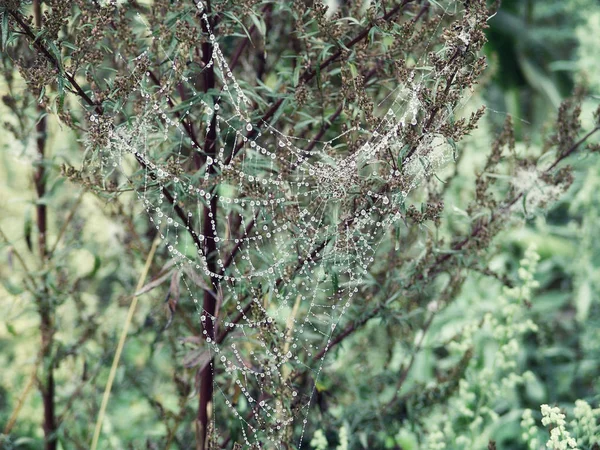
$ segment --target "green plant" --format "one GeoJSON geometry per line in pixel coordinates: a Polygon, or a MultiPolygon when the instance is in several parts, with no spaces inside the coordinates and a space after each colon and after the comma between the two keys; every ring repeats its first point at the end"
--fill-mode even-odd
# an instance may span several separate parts
{"type": "MultiPolygon", "coordinates": [[[[560,105],[555,125],[540,148],[517,145],[512,121],[508,117],[480,164],[469,166],[469,177],[458,172],[485,110],[469,105],[487,66],[481,52],[491,14],[483,1],[375,1],[366,8],[343,3],[329,11],[322,2],[72,2],[34,2],[36,22],[28,19],[30,6],[13,0],[1,4],[4,76],[10,91],[4,102],[15,118],[7,127],[26,144],[31,114],[40,140],[46,123],[58,122],[71,130],[72,152],[60,168],[60,177],[106,201],[111,220],[127,230],[113,259],[130,258],[125,270],[117,269],[96,286],[101,293],[92,300],[94,321],[114,325],[100,313],[121,292],[123,302],[131,301],[136,268],[150,254],[150,242],[161,242],[147,269],[154,277],[134,293],[165,301],[166,318],[151,312],[134,329],[128,344],[145,355],[134,371],[123,365],[120,377],[115,357],[106,391],[102,376],[92,377],[92,388],[78,390],[63,406],[82,403],[79,419],[54,415],[56,396],[44,388],[45,446],[89,446],[90,423],[97,422],[93,447],[103,429],[109,446],[148,445],[207,448],[298,447],[314,435],[314,447],[370,448],[418,438],[432,449],[486,446],[501,415],[503,395],[537,380],[529,371],[517,372],[518,340],[536,327],[518,315],[530,302],[536,258],[528,252],[516,277],[522,284],[494,295],[495,307],[449,337],[440,332],[438,324],[465,302],[464,293],[476,273],[510,286],[512,276],[488,268],[496,238],[513,225],[530,219],[558,199],[573,184],[572,170],[563,163],[582,149],[600,128],[597,116],[587,129],[580,124],[582,91],[560,105]],[[108,399],[114,375],[123,388],[109,396],[113,402],[131,397],[151,409],[158,436],[144,438],[120,424],[118,408],[97,414],[99,391],[108,399]],[[484,367],[484,336],[497,346],[495,362],[484,367]],[[443,356],[422,362],[435,344],[443,356]],[[454,414],[446,427],[436,427],[447,410],[454,414]],[[378,356],[364,376],[365,354],[378,356]],[[86,423],[73,433],[66,424],[82,422],[86,423]],[[358,356],[364,366],[348,369],[358,356]],[[353,342],[354,353],[348,355],[345,342],[353,342]],[[169,388],[152,389],[153,379],[169,388]],[[163,369],[152,379],[154,366],[163,369]]],[[[91,321],[81,342],[103,349],[91,355],[101,376],[116,339],[102,335],[91,321]]],[[[43,357],[51,361],[47,374],[69,355],[82,362],[90,358],[74,350],[54,359],[52,337],[61,326],[42,326],[43,357]]],[[[75,298],[86,289],[77,278],[64,289],[75,298]]],[[[39,282],[39,274],[24,269],[20,283],[39,282]]],[[[79,307],[75,321],[86,322],[85,307],[79,307]]],[[[91,279],[105,266],[95,261],[91,279]]],[[[61,317],[56,308],[40,316],[61,317]]],[[[47,235],[38,219],[39,236],[47,235]]]]}

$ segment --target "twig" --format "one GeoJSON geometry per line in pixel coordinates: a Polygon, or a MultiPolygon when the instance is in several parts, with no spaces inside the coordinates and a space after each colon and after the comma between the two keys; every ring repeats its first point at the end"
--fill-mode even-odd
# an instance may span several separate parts
{"type": "MultiPolygon", "coordinates": [[[[340,58],[342,54],[342,50],[338,50],[319,65],[319,69],[307,69],[300,75],[298,83],[306,83],[313,79],[317,73],[321,73],[327,67],[340,58]]],[[[267,110],[259,121],[259,127],[255,127],[245,135],[247,139],[253,138],[258,132],[258,128],[264,124],[267,124],[284,102],[284,97],[281,97],[267,110]]],[[[399,13],[410,3],[415,0],[403,0],[401,3],[385,14],[380,17],[378,21],[387,21],[399,13]]],[[[367,37],[374,24],[371,24],[361,31],[355,38],[344,44],[344,48],[349,49],[367,37]]],[[[229,164],[233,158],[237,155],[244,145],[244,141],[241,140],[226,160],[226,164],[229,164]]]]}
{"type": "MultiPolygon", "coordinates": [[[[182,118],[180,113],[177,110],[174,114],[178,120],[182,123],[186,132],[195,146],[195,151],[200,151],[202,147],[198,141],[195,131],[192,124],[188,119],[182,118]]],[[[160,90],[162,86],[158,77],[153,71],[149,71],[149,75],[151,79],[160,90]]],[[[170,96],[167,96],[167,102],[171,108],[175,108],[175,103],[173,102],[170,96]]]]}
{"type": "MultiPolygon", "coordinates": [[[[17,11],[10,9],[7,11],[19,25],[24,33],[29,37],[32,43],[57,69],[61,70],[61,64],[56,59],[42,44],[41,40],[37,38],[28,25],[21,17],[17,11]]],[[[93,107],[98,114],[103,115],[103,106],[95,102],[88,96],[75,79],[74,76],[63,70],[64,75],[80,97],[90,106],[93,107]]]]}
{"type": "MultiPolygon", "coordinates": [[[[43,45],[41,39],[36,39],[34,34],[26,22],[24,22],[17,12],[11,10],[10,13],[19,25],[26,36],[28,36],[34,45],[56,68],[60,70],[60,64],[43,45]]],[[[100,115],[104,113],[102,106],[94,102],[83,90],[74,77],[65,72],[66,77],[80,97],[100,115]]],[[[184,224],[188,222],[188,215],[174,199],[165,186],[161,186],[161,190],[167,200],[174,208],[177,214],[184,224]]],[[[197,245],[201,246],[201,242],[197,234],[191,227],[187,227],[194,241],[197,245]]],[[[147,165],[138,157],[136,159],[144,169],[150,171],[147,165]]]]}
{"type": "Polygon", "coordinates": [[[381,306],[378,306],[360,320],[349,325],[345,328],[343,332],[338,335],[326,346],[322,348],[320,352],[316,354],[313,358],[314,361],[318,361],[318,360],[323,358],[326,353],[333,347],[337,345],[341,342],[347,337],[368,322],[369,320],[377,315],[381,309],[381,306]]]}
{"type": "Polygon", "coordinates": [[[571,146],[566,152],[563,152],[545,172],[548,173],[558,165],[561,161],[569,156],[573,153],[586,141],[593,135],[600,130],[600,126],[597,126],[591,130],[578,141],[571,146]]]}
{"type": "Polygon", "coordinates": [[[424,342],[425,336],[431,325],[435,316],[435,313],[431,313],[429,317],[421,329],[422,333],[419,340],[416,344],[411,356],[409,363],[402,371],[397,383],[396,391],[392,399],[388,404],[389,405],[393,404],[396,400],[399,393],[402,387],[408,376],[411,369],[414,364],[417,355],[420,351],[424,342]]]}
{"type": "Polygon", "coordinates": [[[75,202],[69,212],[68,215],[64,221],[62,226],[51,249],[48,254],[49,259],[53,255],[56,250],[58,245],[61,240],[74,216],[75,213],[80,204],[84,194],[86,190],[82,190],[79,194],[75,202]]]}
{"type": "Polygon", "coordinates": [[[29,379],[27,384],[18,399],[14,409],[5,427],[3,432],[5,435],[9,435],[15,423],[19,413],[29,393],[35,384],[37,371],[39,366],[40,360],[39,355],[35,363],[33,368],[29,379]]]}
{"type": "Polygon", "coordinates": [[[21,265],[25,273],[26,278],[31,284],[30,291],[35,292],[36,290],[36,282],[32,276],[30,271],[25,261],[19,252],[11,245],[10,241],[6,235],[0,227],[0,237],[8,244],[12,246],[12,251],[15,256],[21,265]]]}
{"type": "Polygon", "coordinates": [[[244,231],[244,235],[239,237],[238,241],[230,253],[228,257],[224,263],[219,275],[223,275],[224,273],[229,267],[233,262],[243,243],[243,236],[247,236],[252,230],[256,223],[257,216],[255,214],[251,221],[247,225],[244,231]]]}

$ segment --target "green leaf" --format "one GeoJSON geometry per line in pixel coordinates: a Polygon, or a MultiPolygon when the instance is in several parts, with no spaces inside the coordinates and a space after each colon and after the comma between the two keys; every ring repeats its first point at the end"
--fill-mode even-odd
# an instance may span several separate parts
{"type": "Polygon", "coordinates": [[[84,276],[84,278],[91,279],[95,278],[94,277],[97,273],[101,266],[101,261],[100,257],[96,254],[93,254],[94,260],[94,264],[92,269],[88,274],[84,276]]]}
{"type": "Polygon", "coordinates": [[[65,183],[66,179],[63,177],[57,177],[52,184],[48,190],[44,197],[51,198],[56,195],[56,194],[64,183],[65,183]]]}
{"type": "Polygon", "coordinates": [[[528,379],[525,384],[525,388],[527,395],[530,399],[535,401],[539,403],[543,403],[543,402],[546,397],[546,388],[542,382],[538,378],[534,376],[532,379],[528,379]]]}
{"type": "Polygon", "coordinates": [[[339,290],[339,277],[337,273],[337,272],[334,271],[332,274],[332,278],[333,290],[334,294],[338,292],[339,290]]]}
{"type": "Polygon", "coordinates": [[[14,284],[8,280],[4,279],[6,280],[2,280],[2,284],[5,290],[10,294],[14,296],[18,296],[24,292],[22,288],[19,286],[14,284]]]}
{"type": "Polygon", "coordinates": [[[525,77],[532,87],[548,98],[555,108],[558,108],[562,100],[562,97],[554,81],[548,77],[540,67],[531,62],[522,53],[518,53],[518,62],[525,77]]]}
{"type": "Polygon", "coordinates": [[[55,58],[60,70],[62,71],[62,64],[60,51],[56,45],[55,44],[55,43],[49,40],[47,43],[47,47],[49,51],[52,55],[55,58]]]}
{"type": "MultiPolygon", "coordinates": [[[[265,36],[266,34],[266,25],[264,21],[254,14],[250,14],[250,18],[261,36],[265,36]]],[[[250,41],[252,42],[251,38],[250,41]]]]}
{"type": "Polygon", "coordinates": [[[178,112],[184,110],[189,110],[192,106],[198,102],[204,97],[208,94],[201,93],[203,94],[198,94],[192,97],[170,109],[171,113],[178,112]]]}
{"type": "Polygon", "coordinates": [[[298,86],[300,75],[300,71],[303,66],[301,57],[298,57],[296,63],[293,74],[293,86],[298,86]]]}
{"type": "Polygon", "coordinates": [[[274,125],[284,112],[285,111],[285,107],[290,103],[291,99],[288,95],[285,99],[278,111],[273,117],[271,120],[271,125],[274,125]]]}
{"type": "Polygon", "coordinates": [[[60,44],[64,47],[69,49],[73,51],[75,51],[79,49],[80,48],[71,43],[66,41],[64,41],[60,44]]]}
{"type": "Polygon", "coordinates": [[[45,86],[42,86],[39,96],[37,100],[38,103],[41,103],[45,94],[45,86]]]}
{"type": "Polygon", "coordinates": [[[1,38],[2,46],[2,50],[5,50],[7,42],[8,42],[8,12],[4,11],[2,14],[2,22],[1,20],[2,34],[1,38]]]}
{"type": "Polygon", "coordinates": [[[65,91],[65,87],[64,78],[61,73],[60,75],[59,73],[57,81],[58,91],[58,113],[62,112],[64,105],[65,91]]]}
{"type": "Polygon", "coordinates": [[[358,75],[358,70],[355,64],[354,64],[350,62],[347,64],[349,68],[353,78],[356,78],[358,75]]]}
{"type": "Polygon", "coordinates": [[[16,330],[12,324],[7,322],[5,325],[6,325],[7,332],[13,336],[17,336],[18,334],[16,331],[16,330]]]}
{"type": "Polygon", "coordinates": [[[28,444],[36,444],[37,442],[35,439],[27,437],[21,437],[17,439],[16,439],[14,443],[15,448],[16,447],[19,447],[28,444]]]}
{"type": "Polygon", "coordinates": [[[593,295],[589,280],[587,280],[578,288],[575,300],[576,312],[576,317],[579,322],[584,322],[588,317],[593,295]]]}
{"type": "Polygon", "coordinates": [[[32,253],[33,249],[32,246],[32,241],[31,237],[32,233],[32,223],[31,210],[27,209],[25,213],[23,229],[24,238],[26,242],[28,248],[32,253]]]}
{"type": "Polygon", "coordinates": [[[451,147],[453,151],[453,159],[455,163],[457,159],[457,146],[455,141],[451,138],[447,138],[447,141],[451,147]]]}

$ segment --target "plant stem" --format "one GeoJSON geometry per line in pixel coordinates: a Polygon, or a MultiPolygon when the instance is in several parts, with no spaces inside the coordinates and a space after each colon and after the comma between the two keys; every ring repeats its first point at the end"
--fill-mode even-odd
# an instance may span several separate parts
{"type": "MultiPolygon", "coordinates": [[[[57,439],[56,432],[58,427],[56,422],[55,397],[54,362],[52,356],[54,332],[54,312],[52,303],[46,283],[44,281],[40,295],[37,299],[38,309],[40,315],[41,353],[43,372],[40,385],[44,414],[43,423],[44,437],[44,449],[49,450],[57,450],[57,439]]],[[[38,105],[37,109],[40,117],[36,125],[36,142],[38,158],[33,177],[38,201],[36,207],[36,219],[38,231],[38,249],[41,268],[46,265],[48,255],[47,242],[47,206],[42,200],[46,193],[46,171],[44,162],[47,136],[47,120],[44,106],[38,105]]],[[[36,28],[40,30],[42,26],[42,9],[41,0],[34,0],[33,4],[34,22],[36,28]]]]}
{"type": "MultiPolygon", "coordinates": [[[[197,416],[197,429],[198,439],[197,446],[198,450],[204,450],[208,447],[207,436],[213,393],[213,370],[212,363],[208,363],[199,374],[200,378],[199,401],[197,416]]],[[[208,205],[204,206],[203,218],[204,252],[207,262],[207,269],[212,273],[218,273],[216,262],[217,250],[216,246],[218,206],[216,195],[212,195],[208,205]]],[[[217,303],[212,294],[205,289],[203,297],[203,313],[206,319],[202,322],[204,339],[211,339],[214,343],[215,337],[216,311],[217,303]]],[[[209,68],[204,71],[204,92],[206,93],[215,88],[214,65],[208,66],[212,59],[213,47],[209,41],[202,43],[202,58],[204,65],[209,68]]],[[[214,158],[216,154],[216,116],[214,112],[204,144],[204,155],[214,158]]],[[[203,33],[208,36],[213,30],[209,30],[211,9],[210,1],[206,1],[206,12],[208,16],[208,25],[205,20],[201,20],[203,33]]],[[[195,153],[194,158],[197,170],[205,163],[205,158],[200,158],[201,154],[195,153]]],[[[218,279],[211,278],[214,292],[218,290],[218,279]]],[[[210,174],[214,173],[214,165],[209,165],[207,169],[210,174]]]]}
{"type": "Polygon", "coordinates": [[[34,386],[36,381],[38,368],[40,361],[39,356],[36,360],[29,379],[27,384],[23,390],[23,391],[18,399],[13,411],[5,427],[3,432],[5,435],[9,435],[12,429],[15,424],[22,407],[29,393],[34,386]]]}
{"type": "Polygon", "coordinates": [[[25,277],[30,284],[29,289],[33,292],[37,292],[37,285],[36,281],[32,276],[30,271],[24,259],[21,255],[11,243],[8,237],[0,227],[0,236],[11,248],[12,253],[13,253],[19,262],[23,269],[25,273],[25,277]]]}
{"type": "MultiPolygon", "coordinates": [[[[61,68],[60,64],[43,44],[43,39],[37,39],[35,34],[26,22],[17,11],[9,10],[9,13],[17,23],[23,34],[27,36],[31,43],[37,50],[42,55],[57,69],[61,68]]],[[[104,111],[102,105],[93,101],[85,92],[75,79],[75,74],[71,75],[65,71],[65,76],[77,95],[90,107],[99,115],[103,115],[104,111]]],[[[187,222],[188,215],[177,202],[165,186],[162,186],[161,190],[170,204],[172,204],[176,213],[184,223],[187,222]]],[[[198,236],[192,228],[189,228],[189,233],[196,244],[200,244],[198,236]]],[[[136,159],[141,166],[151,174],[152,172],[142,159],[138,157],[136,159]]]]}
{"type": "MultiPolygon", "coordinates": [[[[300,75],[298,83],[307,83],[313,79],[317,74],[322,72],[330,65],[342,56],[342,51],[340,48],[324,61],[319,64],[319,68],[308,68],[300,75]]],[[[281,97],[267,110],[258,122],[258,127],[269,122],[283,104],[285,97],[281,97]]],[[[395,16],[403,12],[405,7],[415,0],[402,0],[402,2],[380,17],[378,21],[389,21],[395,16]]],[[[349,49],[368,37],[370,31],[375,25],[373,22],[366,27],[356,36],[351,40],[345,43],[343,47],[349,49]]],[[[244,145],[244,141],[241,140],[232,151],[225,162],[227,165],[240,152],[244,145]]],[[[246,134],[247,139],[253,138],[258,132],[258,128],[255,127],[246,134]]]]}
{"type": "Polygon", "coordinates": [[[84,194],[87,191],[81,190],[75,202],[69,212],[67,217],[64,221],[62,226],[54,243],[48,254],[49,258],[53,255],[57,248],[58,244],[59,244],[75,214],[76,211],[80,204],[84,194]]]}
{"type": "MultiPolygon", "coordinates": [[[[115,354],[104,393],[96,424],[91,446],[91,450],[95,450],[97,447],[104,418],[113,383],[115,378],[116,372],[128,332],[138,301],[139,297],[134,295],[131,303],[115,354]]],[[[153,259],[156,250],[161,239],[156,238],[153,243],[145,263],[145,265],[139,279],[135,292],[138,292],[143,287],[153,259]]]]}

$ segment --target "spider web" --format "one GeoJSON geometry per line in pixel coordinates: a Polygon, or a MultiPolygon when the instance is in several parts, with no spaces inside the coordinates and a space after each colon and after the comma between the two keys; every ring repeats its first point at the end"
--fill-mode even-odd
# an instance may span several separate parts
{"type": "MultiPolygon", "coordinates": [[[[435,130],[423,136],[413,155],[399,168],[386,163],[386,152],[401,153],[409,127],[418,123],[420,107],[418,95],[429,74],[425,71],[400,86],[381,103],[390,106],[373,130],[354,127],[346,131],[363,137],[365,143],[353,152],[344,152],[343,134],[305,151],[302,140],[284,134],[266,122],[255,126],[250,119],[252,106],[229,67],[212,30],[202,2],[197,4],[198,14],[208,30],[213,52],[210,64],[222,88],[214,100],[194,90],[193,84],[183,77],[195,100],[194,108],[204,108],[206,136],[214,125],[217,138],[215,156],[204,156],[202,169],[191,175],[180,170],[189,157],[181,153],[186,136],[182,120],[189,115],[189,110],[175,118],[168,94],[176,83],[177,62],[164,50],[174,73],[160,89],[153,88],[149,73],[140,73],[137,89],[144,103],[143,113],[110,131],[110,140],[99,156],[107,178],[117,171],[131,180],[142,178],[142,188],[135,192],[182,276],[184,291],[196,306],[207,344],[206,362],[213,374],[212,428],[217,429],[217,416],[237,419],[245,447],[282,448],[293,440],[302,447],[315,387],[323,369],[324,358],[352,303],[360,303],[359,290],[384,236],[403,218],[408,195],[424,180],[453,159],[452,146],[435,130]],[[202,298],[206,290],[214,297],[218,311],[213,315],[203,309],[202,298]],[[141,173],[128,174],[126,161],[132,153],[144,167],[141,173]],[[178,136],[177,151],[167,160],[158,156],[165,145],[173,145],[173,135],[178,136]],[[184,221],[173,205],[183,199],[189,211],[184,221]],[[206,255],[206,240],[213,240],[214,254],[206,255]],[[207,333],[208,323],[218,332],[212,339],[207,333]],[[173,203],[165,197],[165,189],[173,194],[173,203]],[[206,237],[196,230],[213,229],[206,237]],[[303,374],[309,374],[311,382],[301,382],[303,374]],[[227,339],[218,338],[226,331],[227,339]],[[234,383],[221,383],[224,378],[234,383]]],[[[133,76],[146,54],[142,54],[132,70],[133,76]]]]}

